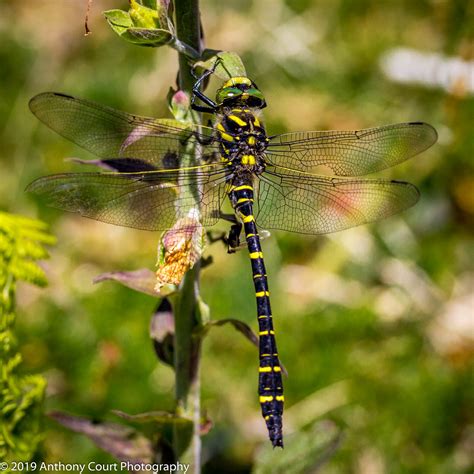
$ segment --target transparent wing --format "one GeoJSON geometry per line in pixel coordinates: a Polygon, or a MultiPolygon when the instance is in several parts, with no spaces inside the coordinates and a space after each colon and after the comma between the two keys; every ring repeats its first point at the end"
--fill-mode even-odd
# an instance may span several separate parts
{"type": "Polygon", "coordinates": [[[198,138],[200,142],[209,142],[201,151],[197,161],[209,161],[209,156],[217,149],[217,145],[212,143],[213,128],[202,127],[198,129],[192,125],[169,119],[157,119],[128,114],[94,102],[58,93],[48,92],[37,95],[30,100],[29,106],[34,115],[54,131],[99,157],[131,158],[151,164],[157,169],[179,168],[179,160],[186,156],[183,146],[192,136],[198,138]]]}
{"type": "Polygon", "coordinates": [[[437,139],[437,131],[429,124],[418,122],[396,124],[356,131],[320,131],[296,132],[279,135],[271,138],[266,154],[268,162],[274,165],[311,173],[317,172],[316,167],[321,166],[328,166],[336,176],[360,176],[379,171],[396,165],[425,150],[435,143],[437,139]]]}
{"type": "Polygon", "coordinates": [[[334,232],[385,218],[410,207],[416,203],[419,197],[419,193],[416,187],[408,183],[395,181],[337,178],[304,175],[296,172],[290,175],[282,175],[268,170],[260,178],[258,185],[258,198],[255,205],[256,222],[261,227],[267,229],[276,229],[307,234],[321,234],[334,232]]]}
{"type": "Polygon", "coordinates": [[[180,172],[176,171],[164,172],[152,172],[141,173],[73,173],[52,175],[38,179],[28,186],[27,191],[46,197],[49,205],[66,211],[78,213],[86,217],[113,224],[147,230],[165,230],[173,227],[181,219],[191,215],[196,216],[194,209],[196,200],[200,203],[200,220],[203,225],[211,226],[217,221],[220,207],[225,196],[225,174],[221,171],[212,173],[196,171],[180,172]],[[184,192],[191,183],[197,190],[194,198],[190,191],[184,192]]]}

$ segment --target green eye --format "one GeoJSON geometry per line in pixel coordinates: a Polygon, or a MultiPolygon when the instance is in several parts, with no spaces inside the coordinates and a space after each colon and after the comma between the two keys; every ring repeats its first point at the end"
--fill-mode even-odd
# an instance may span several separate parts
{"type": "Polygon", "coordinates": [[[264,98],[264,97],[260,90],[255,88],[250,88],[246,91],[249,96],[254,96],[252,97],[258,98],[263,100],[264,98]]]}
{"type": "Polygon", "coordinates": [[[238,97],[242,95],[242,91],[239,88],[235,87],[226,87],[226,88],[219,91],[216,98],[217,98],[218,103],[222,103],[225,100],[231,99],[235,97],[238,97]]]}
{"type": "Polygon", "coordinates": [[[225,97],[228,98],[238,96],[242,94],[242,92],[239,88],[235,88],[234,87],[226,89],[225,93],[225,97]]]}

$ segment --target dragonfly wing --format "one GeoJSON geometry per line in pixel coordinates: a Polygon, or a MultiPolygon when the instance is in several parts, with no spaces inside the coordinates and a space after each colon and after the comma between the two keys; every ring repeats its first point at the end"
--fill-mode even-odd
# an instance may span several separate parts
{"type": "MultiPolygon", "coordinates": [[[[177,168],[176,161],[186,155],[183,145],[192,137],[196,137],[202,141],[212,141],[213,128],[203,127],[199,129],[195,126],[170,119],[158,119],[133,115],[90,101],[59,93],[47,92],[33,97],[29,104],[31,111],[44,123],[59,134],[97,156],[105,158],[114,157],[139,159],[151,164],[157,169],[177,168]]],[[[202,153],[211,153],[216,147],[211,143],[202,153]]]]}
{"type": "Polygon", "coordinates": [[[323,176],[312,176],[296,173],[289,175],[274,174],[270,171],[261,175],[258,187],[258,198],[256,204],[256,221],[259,226],[266,229],[275,229],[307,234],[325,234],[376,221],[392,215],[410,207],[416,203],[419,197],[419,193],[416,187],[407,182],[342,178],[334,178],[323,176]]]}
{"type": "Polygon", "coordinates": [[[124,173],[70,173],[53,175],[37,179],[27,187],[27,191],[46,197],[50,206],[67,211],[78,213],[86,217],[113,224],[147,230],[165,230],[173,227],[182,218],[195,214],[196,200],[200,203],[200,220],[203,225],[211,226],[217,221],[220,207],[225,196],[225,176],[222,172],[204,173],[194,172],[172,172],[124,173]],[[192,185],[196,190],[195,199],[191,191],[184,192],[192,185]]]}
{"type": "Polygon", "coordinates": [[[336,176],[360,176],[386,169],[402,162],[425,150],[435,143],[437,139],[437,132],[431,125],[420,122],[411,122],[390,125],[362,130],[354,131],[320,131],[296,132],[279,135],[271,138],[266,154],[268,162],[274,165],[287,168],[311,173],[317,172],[317,167],[324,166],[329,167],[336,176]]]}

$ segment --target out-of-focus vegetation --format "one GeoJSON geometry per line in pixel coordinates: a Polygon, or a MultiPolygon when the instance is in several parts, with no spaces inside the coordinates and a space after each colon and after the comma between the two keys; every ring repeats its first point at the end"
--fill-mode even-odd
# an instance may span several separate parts
{"type": "Polygon", "coordinates": [[[36,453],[42,437],[43,404],[45,389],[45,379],[40,375],[22,374],[21,369],[22,357],[18,350],[18,341],[15,335],[15,302],[17,282],[22,280],[40,286],[46,286],[46,277],[42,269],[37,265],[36,260],[45,259],[48,255],[43,245],[52,245],[56,239],[47,233],[45,224],[35,220],[0,212],[0,359],[1,363],[0,380],[0,427],[0,459],[12,461],[29,461],[36,453]]]}
{"type": "MultiPolygon", "coordinates": [[[[472,77],[458,78],[447,87],[394,82],[384,61],[396,48],[472,61],[468,28],[472,4],[463,0],[377,1],[238,0],[231,2],[203,0],[201,6],[207,47],[237,51],[243,58],[248,72],[265,94],[269,105],[265,115],[269,134],[300,129],[353,129],[401,121],[426,121],[438,128],[439,142],[431,150],[382,175],[415,183],[423,196],[414,209],[383,222],[323,237],[309,237],[279,233],[264,241],[280,354],[287,369],[285,427],[288,435],[321,418],[343,427],[346,434],[332,460],[321,469],[326,473],[471,473],[474,430],[472,418],[473,268],[473,240],[474,186],[472,128],[472,77]]],[[[147,325],[157,301],[112,283],[92,285],[93,276],[106,271],[154,266],[158,234],[115,227],[43,208],[22,191],[34,177],[78,168],[64,157],[93,158],[40,125],[27,109],[28,98],[44,90],[62,91],[143,115],[166,116],[166,93],[176,79],[177,53],[166,49],[137,48],[120,41],[107,26],[99,11],[127,6],[125,2],[111,0],[94,3],[90,20],[91,36],[83,37],[84,1],[3,1],[0,5],[0,208],[49,221],[59,242],[44,265],[50,283],[46,291],[24,285],[18,288],[18,329],[25,372],[44,374],[48,382],[46,407],[92,417],[114,419],[110,409],[133,413],[173,407],[173,375],[170,368],[156,363],[147,325]]],[[[255,348],[226,325],[213,331],[205,341],[202,370],[202,404],[215,426],[204,439],[205,473],[243,473],[251,471],[259,444],[268,442],[256,397],[257,354],[255,348]]],[[[244,251],[230,256],[217,244],[208,249],[215,263],[202,272],[202,292],[214,318],[235,317],[255,326],[255,307],[249,263],[244,251]]],[[[113,462],[82,436],[69,433],[52,421],[48,424],[42,456],[49,462],[113,462]]],[[[418,64],[399,63],[410,74],[418,64]]]]}

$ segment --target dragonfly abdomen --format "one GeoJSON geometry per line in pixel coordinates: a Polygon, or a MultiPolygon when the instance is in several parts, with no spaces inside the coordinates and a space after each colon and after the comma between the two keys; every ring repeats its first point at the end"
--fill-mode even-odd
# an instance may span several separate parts
{"type": "Polygon", "coordinates": [[[230,199],[234,204],[236,213],[243,223],[251,264],[257,303],[257,309],[259,332],[259,378],[258,391],[262,414],[265,420],[272,445],[283,447],[282,420],[284,401],[281,370],[275,337],[270,302],[270,296],[266,271],[259,237],[253,213],[253,188],[249,183],[232,187],[230,199]]]}

